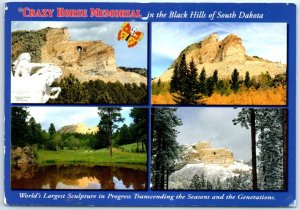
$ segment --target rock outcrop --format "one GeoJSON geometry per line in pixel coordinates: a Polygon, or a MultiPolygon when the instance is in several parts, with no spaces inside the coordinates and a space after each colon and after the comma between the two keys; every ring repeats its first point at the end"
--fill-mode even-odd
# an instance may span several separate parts
{"type": "Polygon", "coordinates": [[[235,162],[233,154],[229,149],[223,148],[212,148],[209,141],[202,141],[190,146],[183,145],[182,148],[183,151],[181,156],[182,160],[183,160],[181,165],[179,168],[186,164],[194,164],[198,163],[211,164],[217,164],[224,167],[227,167],[235,162]]]}
{"type": "Polygon", "coordinates": [[[93,127],[88,127],[84,124],[80,123],[81,124],[71,125],[64,126],[57,131],[62,134],[67,133],[72,133],[89,134],[93,134],[97,133],[99,129],[97,129],[99,128],[95,126],[93,127]]]}
{"type": "Polygon", "coordinates": [[[100,41],[70,41],[68,29],[65,28],[52,29],[47,32],[45,45],[41,48],[41,62],[46,63],[54,63],[55,65],[62,66],[65,68],[69,68],[75,71],[79,71],[82,73],[97,75],[110,75],[117,71],[117,67],[115,61],[115,57],[114,48],[100,41]]]}
{"type": "Polygon", "coordinates": [[[24,178],[32,178],[34,175],[34,169],[35,169],[37,165],[36,161],[36,156],[35,156],[33,147],[26,147],[20,148],[22,147],[18,147],[14,149],[11,149],[11,154],[12,170],[13,172],[12,173],[17,179],[24,178]]]}
{"type": "Polygon", "coordinates": [[[62,78],[71,74],[72,74],[82,82],[92,80],[102,80],[105,82],[121,82],[122,84],[127,83],[135,83],[139,85],[141,83],[147,83],[147,78],[133,72],[126,72],[119,68],[116,64],[115,52],[113,47],[101,41],[74,41],[70,40],[69,32],[67,28],[46,28],[38,31],[19,31],[13,32],[12,41],[12,59],[14,60],[20,53],[27,52],[31,53],[34,62],[47,63],[52,63],[52,64],[60,67],[63,71],[62,78]]]}
{"type": "Polygon", "coordinates": [[[207,141],[203,141],[205,142],[200,142],[195,145],[194,144],[194,149],[190,154],[190,158],[189,163],[194,163],[199,162],[207,164],[217,164],[227,166],[233,164],[234,160],[233,154],[229,149],[223,148],[212,148],[210,147],[210,143],[207,141]]]}
{"type": "Polygon", "coordinates": [[[204,38],[201,42],[190,45],[181,52],[179,56],[165,72],[158,78],[153,81],[158,81],[159,78],[162,81],[170,81],[173,74],[175,64],[178,63],[182,55],[185,54],[186,56],[186,62],[190,62],[192,58],[198,70],[199,75],[203,68],[206,70],[206,75],[211,76],[215,70],[219,70],[218,71],[219,78],[225,79],[229,79],[234,69],[237,69],[239,72],[241,77],[244,77],[246,72],[249,70],[250,76],[257,76],[268,71],[272,77],[279,74],[286,74],[286,65],[278,62],[273,62],[260,58],[256,56],[251,56],[247,55],[244,47],[241,38],[234,34],[230,34],[220,41],[216,32],[204,38]]]}

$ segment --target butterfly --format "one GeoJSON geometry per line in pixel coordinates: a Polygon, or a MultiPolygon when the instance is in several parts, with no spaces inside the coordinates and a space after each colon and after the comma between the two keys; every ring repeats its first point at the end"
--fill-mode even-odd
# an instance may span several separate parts
{"type": "Polygon", "coordinates": [[[118,38],[118,41],[123,40],[127,41],[127,44],[129,48],[136,46],[139,41],[143,38],[143,32],[138,31],[136,27],[131,28],[130,24],[127,22],[126,22],[122,24],[121,29],[122,30],[119,30],[117,38],[118,38]]]}

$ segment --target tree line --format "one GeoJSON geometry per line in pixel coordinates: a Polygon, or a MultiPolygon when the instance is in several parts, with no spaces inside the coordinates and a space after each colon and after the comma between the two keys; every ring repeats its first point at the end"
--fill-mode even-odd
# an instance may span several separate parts
{"type": "Polygon", "coordinates": [[[60,87],[62,91],[57,99],[53,99],[48,101],[48,103],[69,103],[67,104],[76,103],[104,104],[147,104],[147,85],[141,82],[140,85],[134,84],[136,83],[131,84],[127,83],[123,84],[117,81],[113,83],[111,82],[106,83],[100,80],[90,80],[87,82],[81,82],[73,75],[71,74],[57,82],[54,82],[52,86],[56,86],[60,87]]]}
{"type": "Polygon", "coordinates": [[[147,109],[143,108],[133,108],[130,113],[130,115],[133,119],[133,123],[127,126],[125,123],[120,129],[116,123],[124,120],[120,114],[121,108],[98,108],[99,112],[98,113],[100,118],[98,126],[99,130],[97,133],[86,134],[76,133],[61,133],[56,130],[55,126],[52,122],[47,130],[43,130],[41,124],[36,122],[34,118],[31,117],[26,107],[12,107],[11,112],[11,144],[12,148],[18,147],[33,146],[37,147],[38,149],[53,150],[53,151],[65,149],[69,150],[86,149],[96,149],[109,148],[112,152],[112,146],[116,147],[128,144],[136,143],[136,152],[146,151],[147,145],[147,122],[148,116],[147,109]]]}
{"type": "Polygon", "coordinates": [[[229,79],[219,79],[218,70],[214,71],[212,76],[207,76],[205,68],[202,69],[200,75],[198,75],[198,70],[193,60],[193,58],[188,64],[186,61],[186,57],[184,53],[180,58],[179,62],[174,65],[174,70],[169,85],[164,83],[160,79],[155,83],[153,83],[152,87],[152,91],[154,95],[168,91],[172,94],[174,101],[178,104],[201,104],[205,103],[201,100],[205,97],[209,97],[215,92],[219,93],[222,95],[227,95],[241,91],[252,89],[267,88],[276,87],[286,84],[286,75],[276,75],[273,79],[269,73],[270,72],[262,73],[256,77],[250,75],[249,71],[246,72],[243,79],[237,69],[234,69],[229,79]]]}
{"type": "Polygon", "coordinates": [[[251,182],[252,184],[251,175],[248,173],[244,173],[233,177],[227,178],[223,181],[218,177],[219,178],[212,179],[208,177],[205,177],[203,173],[200,174],[202,175],[195,174],[190,182],[189,186],[188,186],[184,189],[195,190],[251,190],[251,182]]]}

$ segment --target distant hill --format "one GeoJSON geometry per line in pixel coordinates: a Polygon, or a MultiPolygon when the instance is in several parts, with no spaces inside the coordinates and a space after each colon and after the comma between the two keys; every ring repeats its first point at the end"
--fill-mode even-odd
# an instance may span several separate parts
{"type": "Polygon", "coordinates": [[[120,66],[119,68],[127,72],[133,72],[145,77],[147,77],[147,69],[145,68],[135,68],[120,66]]]}
{"type": "Polygon", "coordinates": [[[99,129],[97,129],[99,128],[95,126],[93,127],[88,127],[84,124],[80,123],[81,124],[70,125],[64,126],[57,131],[58,132],[62,134],[68,133],[72,133],[89,134],[93,134],[97,133],[99,129]]]}

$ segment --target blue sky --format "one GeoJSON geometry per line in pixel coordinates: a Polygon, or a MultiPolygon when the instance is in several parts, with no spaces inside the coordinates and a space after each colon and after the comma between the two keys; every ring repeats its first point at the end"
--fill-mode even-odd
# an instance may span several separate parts
{"type": "Polygon", "coordinates": [[[147,23],[143,22],[130,22],[131,26],[136,28],[140,31],[144,33],[144,37],[136,46],[132,48],[128,48],[126,41],[117,41],[117,34],[120,29],[123,22],[71,22],[29,21],[13,21],[11,28],[12,31],[21,30],[37,30],[42,29],[48,27],[58,28],[67,27],[69,30],[71,40],[82,41],[90,41],[101,40],[105,43],[110,45],[114,47],[115,51],[116,60],[117,66],[134,67],[147,68],[147,23]]]}
{"type": "MultiPolygon", "coordinates": [[[[54,124],[57,130],[63,126],[76,124],[80,123],[84,123],[88,126],[97,126],[100,120],[100,118],[97,112],[97,107],[39,107],[34,106],[27,109],[32,117],[34,117],[36,121],[42,125],[42,129],[48,130],[50,123],[54,124]]],[[[122,107],[121,115],[125,119],[123,123],[118,123],[120,128],[124,123],[128,125],[133,122],[131,117],[129,115],[132,108],[130,107],[122,107]]]]}
{"type": "Polygon", "coordinates": [[[231,150],[234,154],[235,159],[241,159],[247,161],[251,159],[251,135],[250,130],[243,128],[239,125],[233,125],[232,120],[237,117],[238,112],[242,109],[226,108],[191,108],[183,107],[177,109],[176,115],[182,120],[183,125],[176,128],[180,133],[178,134],[177,141],[181,144],[189,144],[196,143],[200,141],[210,141],[212,147],[217,148],[227,148],[231,150]]]}
{"type": "Polygon", "coordinates": [[[180,52],[189,45],[200,41],[211,33],[217,32],[219,35],[219,40],[221,40],[231,33],[235,34],[242,38],[243,44],[246,50],[246,54],[254,56],[254,55],[273,61],[286,63],[287,49],[287,27],[286,23],[213,23],[211,22],[207,23],[201,22],[187,23],[181,22],[163,23],[152,23],[152,70],[151,74],[152,78],[159,76],[170,66],[173,60],[177,58],[180,52]]]}

